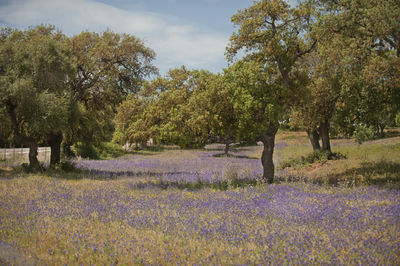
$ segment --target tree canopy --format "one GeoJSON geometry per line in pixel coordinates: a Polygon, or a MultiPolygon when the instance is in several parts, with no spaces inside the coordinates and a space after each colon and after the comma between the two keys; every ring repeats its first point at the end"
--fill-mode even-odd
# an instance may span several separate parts
{"type": "Polygon", "coordinates": [[[39,26],[26,31],[3,29],[1,36],[0,56],[1,86],[0,101],[4,107],[2,111],[7,113],[14,138],[30,147],[30,162],[33,167],[38,167],[37,155],[37,144],[56,128],[63,130],[67,127],[69,107],[67,84],[73,73],[73,63],[70,56],[70,51],[60,40],[64,38],[62,34],[56,31],[51,27],[43,27],[39,26]]]}

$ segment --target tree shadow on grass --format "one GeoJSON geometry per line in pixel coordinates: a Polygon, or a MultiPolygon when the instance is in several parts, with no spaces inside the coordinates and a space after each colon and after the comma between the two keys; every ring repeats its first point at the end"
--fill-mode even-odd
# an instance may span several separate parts
{"type": "Polygon", "coordinates": [[[155,181],[149,181],[132,183],[130,186],[131,189],[140,189],[155,188],[165,190],[171,188],[182,190],[194,191],[209,188],[224,191],[237,188],[249,186],[255,186],[259,183],[254,179],[236,179],[234,180],[222,180],[210,182],[204,182],[200,180],[193,182],[189,182],[167,181],[163,180],[155,181]]]}
{"type": "Polygon", "coordinates": [[[395,162],[386,160],[381,160],[377,162],[366,162],[362,163],[360,167],[357,167],[345,170],[344,172],[336,174],[331,174],[326,177],[329,184],[336,185],[340,183],[344,183],[350,185],[360,185],[364,184],[371,185],[380,185],[391,184],[395,183],[400,184],[400,163],[395,162]]]}
{"type": "Polygon", "coordinates": [[[221,158],[225,157],[226,158],[231,158],[248,159],[256,159],[258,160],[259,158],[243,155],[236,155],[229,153],[228,154],[222,153],[218,153],[220,154],[211,155],[214,157],[221,158]]]}
{"type": "MultiPolygon", "coordinates": [[[[117,179],[123,177],[160,177],[164,175],[170,173],[164,173],[145,171],[140,171],[136,172],[130,171],[114,171],[96,170],[75,168],[65,169],[61,169],[46,167],[34,171],[27,169],[22,166],[16,167],[9,167],[6,169],[0,168],[0,178],[13,179],[13,178],[26,177],[32,175],[37,175],[45,177],[52,177],[61,179],[74,180],[85,179],[104,180],[108,180],[117,179]]],[[[184,172],[180,172],[179,174],[184,174],[184,172]]]]}
{"type": "Polygon", "coordinates": [[[282,182],[297,183],[295,182],[309,183],[321,185],[338,186],[353,187],[351,186],[369,185],[388,186],[394,188],[400,188],[400,163],[386,160],[381,160],[376,162],[364,162],[358,167],[347,169],[339,173],[333,173],[325,175],[311,176],[306,174],[298,175],[289,172],[285,170],[281,170],[277,172],[277,176],[275,178],[275,182],[282,182]]]}
{"type": "Polygon", "coordinates": [[[394,130],[391,129],[387,130],[385,133],[384,131],[384,136],[380,138],[386,139],[384,138],[391,138],[400,136],[400,131],[398,130],[394,130]]]}
{"type": "Polygon", "coordinates": [[[24,172],[19,166],[5,170],[0,167],[0,179],[9,179],[22,178],[32,176],[38,176],[55,178],[67,180],[94,179],[92,180],[115,180],[121,178],[132,177],[132,182],[129,183],[129,188],[139,190],[151,188],[155,188],[165,190],[170,188],[175,189],[193,191],[209,188],[224,191],[236,188],[250,186],[255,186],[259,183],[256,179],[232,177],[228,177],[226,180],[204,181],[199,177],[197,180],[187,181],[183,180],[179,181],[162,179],[166,175],[190,175],[190,172],[146,172],[126,172],[128,171],[121,172],[101,171],[97,170],[75,169],[68,171],[57,169],[50,169],[48,168],[38,172],[24,172]],[[152,177],[154,178],[144,181],[135,179],[135,177],[141,178],[152,177]]]}

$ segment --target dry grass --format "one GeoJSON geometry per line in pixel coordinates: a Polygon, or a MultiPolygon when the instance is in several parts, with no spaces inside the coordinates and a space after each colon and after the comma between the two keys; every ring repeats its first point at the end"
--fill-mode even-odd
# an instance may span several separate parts
{"type": "MultiPolygon", "coordinates": [[[[400,183],[400,137],[393,133],[394,137],[390,137],[366,142],[360,145],[349,139],[338,139],[332,140],[332,151],[338,153],[344,154],[348,159],[323,162],[318,162],[306,165],[302,165],[287,169],[288,174],[300,176],[310,180],[315,180],[319,182],[326,182],[332,184],[336,184],[339,182],[345,182],[350,185],[400,183]]],[[[294,159],[309,154],[312,150],[305,133],[299,135],[293,142],[297,143],[277,151],[282,161],[294,159]]]]}

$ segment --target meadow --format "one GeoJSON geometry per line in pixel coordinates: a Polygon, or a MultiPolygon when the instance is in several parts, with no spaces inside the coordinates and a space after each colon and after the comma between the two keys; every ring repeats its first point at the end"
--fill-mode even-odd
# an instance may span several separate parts
{"type": "MultiPolygon", "coordinates": [[[[82,169],[66,173],[54,170],[39,174],[28,174],[16,169],[3,168],[0,172],[0,250],[11,250],[1,258],[19,264],[60,265],[103,265],[116,264],[123,265],[218,264],[285,264],[400,265],[400,194],[399,185],[400,136],[359,144],[346,140],[334,140],[333,150],[343,153],[348,158],[334,161],[323,161],[278,170],[276,182],[270,186],[259,181],[262,171],[259,159],[262,146],[236,147],[231,157],[215,157],[222,151],[213,146],[208,150],[176,150],[144,151],[110,160],[75,160],[75,167],[82,169]]],[[[277,141],[276,164],[306,155],[311,150],[303,133],[280,132],[277,141]]]]}

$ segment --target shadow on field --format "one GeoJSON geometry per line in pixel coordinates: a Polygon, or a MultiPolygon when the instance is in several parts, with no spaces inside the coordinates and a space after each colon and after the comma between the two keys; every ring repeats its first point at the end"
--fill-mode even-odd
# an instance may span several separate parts
{"type": "Polygon", "coordinates": [[[343,173],[336,176],[336,179],[349,179],[356,184],[361,183],[365,183],[369,184],[380,185],[388,183],[400,182],[400,163],[384,160],[373,163],[370,162],[361,164],[361,167],[349,169],[343,173]]]}
{"type": "Polygon", "coordinates": [[[400,187],[400,163],[386,160],[381,160],[377,162],[367,162],[363,163],[358,167],[347,169],[339,173],[333,173],[325,175],[311,176],[306,174],[298,175],[282,170],[278,171],[274,182],[287,182],[294,183],[298,182],[311,183],[320,185],[341,186],[349,187],[363,185],[393,185],[394,188],[400,187]]]}
{"type": "Polygon", "coordinates": [[[318,180],[320,184],[320,182],[327,183],[331,185],[346,184],[350,186],[353,185],[360,185],[364,184],[369,185],[378,185],[393,184],[395,183],[400,184],[400,163],[384,160],[382,160],[374,163],[370,162],[362,163],[360,167],[348,169],[341,173],[327,175],[324,179],[326,180],[318,180]]]}
{"type": "Polygon", "coordinates": [[[398,129],[390,129],[385,132],[383,137],[381,138],[389,138],[396,137],[400,136],[400,130],[398,129]]]}
{"type": "Polygon", "coordinates": [[[245,155],[236,155],[229,153],[228,154],[222,153],[218,153],[220,154],[211,155],[214,157],[219,157],[217,158],[223,157],[230,158],[247,159],[256,159],[258,160],[259,158],[247,156],[245,155]]]}
{"type": "Polygon", "coordinates": [[[156,188],[164,190],[172,188],[183,190],[187,190],[191,191],[200,190],[205,188],[209,188],[218,190],[225,191],[229,189],[249,186],[253,186],[257,185],[257,180],[253,179],[236,179],[232,180],[208,182],[204,182],[200,180],[193,182],[189,182],[185,183],[176,181],[167,181],[163,180],[155,181],[148,181],[142,182],[132,183],[130,189],[137,189],[156,188]]]}

